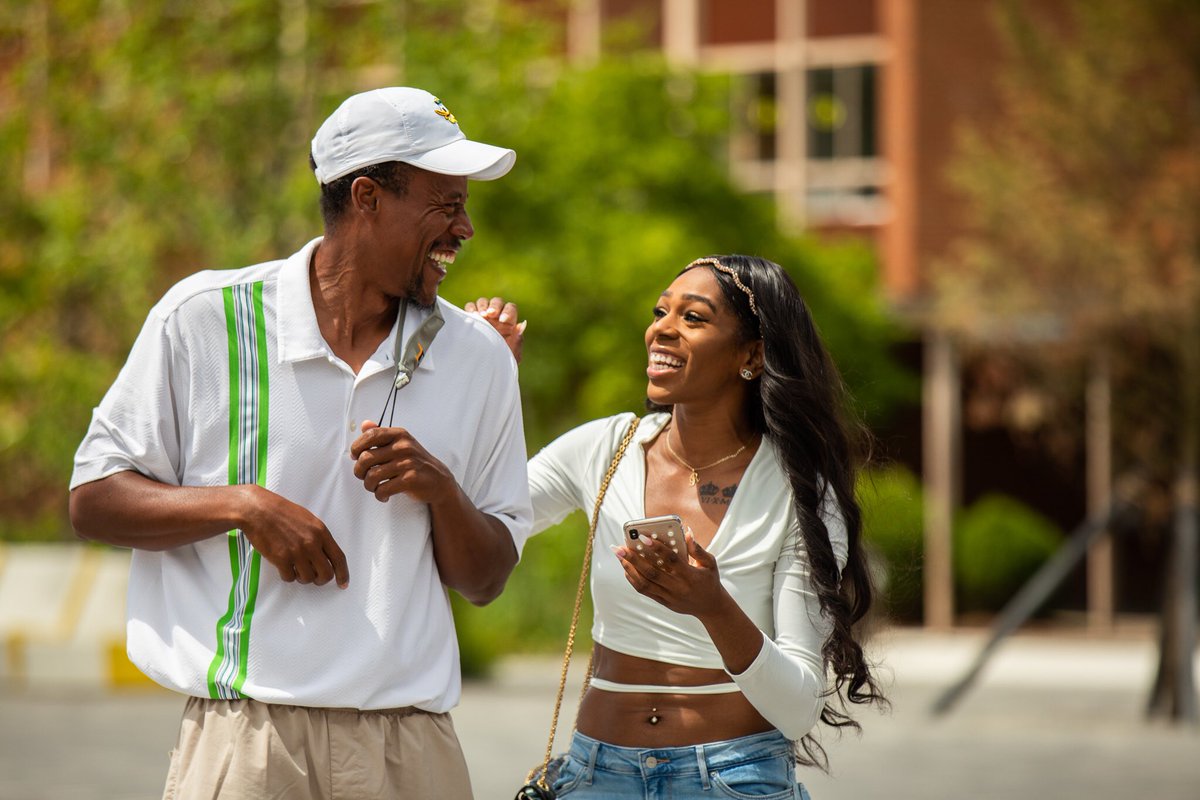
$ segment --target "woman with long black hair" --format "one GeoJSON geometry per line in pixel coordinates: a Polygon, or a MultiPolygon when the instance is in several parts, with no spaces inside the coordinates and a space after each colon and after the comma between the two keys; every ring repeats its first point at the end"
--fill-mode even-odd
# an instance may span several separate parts
{"type": "MultiPolygon", "coordinates": [[[[854,486],[859,461],[855,428],[845,422],[845,390],[798,289],[782,268],[766,259],[731,255],[698,259],[687,266],[657,299],[646,334],[648,407],[608,485],[596,529],[592,576],[594,653],[592,681],[582,700],[569,754],[551,786],[559,797],[784,798],[808,796],[794,775],[795,762],[825,766],[825,754],[811,733],[817,724],[857,728],[846,704],[885,703],[855,633],[872,600],[854,486]],[[683,546],[672,547],[666,537],[631,542],[622,531],[627,520],[678,514],[687,529],[683,546]]],[[[528,464],[536,531],[552,526],[577,508],[591,512],[603,477],[635,415],[623,414],[583,424],[549,444],[528,464]]],[[[513,309],[499,325],[500,300],[475,304],[520,351],[513,309]]]]}

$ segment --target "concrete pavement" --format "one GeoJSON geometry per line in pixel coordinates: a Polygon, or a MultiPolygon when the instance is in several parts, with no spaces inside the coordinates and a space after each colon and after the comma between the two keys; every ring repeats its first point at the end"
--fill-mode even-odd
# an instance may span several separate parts
{"type": "MultiPolygon", "coordinates": [[[[1147,633],[1096,640],[1076,635],[1023,634],[1006,643],[979,683],[947,718],[931,718],[927,711],[936,694],[961,672],[983,640],[980,633],[941,635],[895,629],[876,637],[870,650],[890,676],[893,712],[858,711],[863,736],[825,737],[833,775],[807,770],[803,779],[816,800],[883,798],[890,800],[1035,800],[1098,800],[1133,797],[1161,800],[1200,799],[1200,731],[1145,723],[1141,710],[1154,666],[1153,645],[1147,633]]],[[[159,797],[182,700],[159,690],[60,689],[44,683],[22,688],[9,682],[0,687],[0,800],[120,800],[159,797]]],[[[468,683],[455,718],[479,800],[507,800],[543,751],[559,667],[552,658],[506,659],[490,681],[468,683]]],[[[569,730],[580,676],[574,670],[563,719],[569,730]]]]}

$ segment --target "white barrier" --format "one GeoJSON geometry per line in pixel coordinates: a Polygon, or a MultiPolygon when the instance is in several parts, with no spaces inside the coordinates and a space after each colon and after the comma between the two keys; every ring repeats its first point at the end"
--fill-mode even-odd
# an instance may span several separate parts
{"type": "Polygon", "coordinates": [[[126,659],[124,614],[130,555],[128,551],[73,544],[0,544],[0,680],[13,685],[69,685],[98,687],[145,686],[153,685],[126,659]]]}

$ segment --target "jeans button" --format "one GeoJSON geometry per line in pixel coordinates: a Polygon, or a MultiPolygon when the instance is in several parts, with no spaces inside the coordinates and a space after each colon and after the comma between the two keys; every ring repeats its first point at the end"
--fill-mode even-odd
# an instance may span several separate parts
{"type": "Polygon", "coordinates": [[[652,769],[656,767],[658,763],[658,759],[653,756],[648,756],[645,760],[645,767],[652,769]]]}

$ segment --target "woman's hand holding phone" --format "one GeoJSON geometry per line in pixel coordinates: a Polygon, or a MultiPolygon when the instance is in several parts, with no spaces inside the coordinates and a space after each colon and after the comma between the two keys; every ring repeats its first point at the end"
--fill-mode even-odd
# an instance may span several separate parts
{"type": "Polygon", "coordinates": [[[666,515],[629,521],[623,526],[627,548],[644,555],[647,545],[656,541],[660,541],[669,546],[674,554],[679,554],[684,544],[684,529],[681,519],[676,515],[666,515]]]}
{"type": "Polygon", "coordinates": [[[717,611],[728,596],[721,584],[715,558],[696,542],[690,531],[676,515],[625,522],[625,546],[613,549],[622,564],[628,581],[635,590],[675,612],[700,617],[707,613],[717,611]]]}

